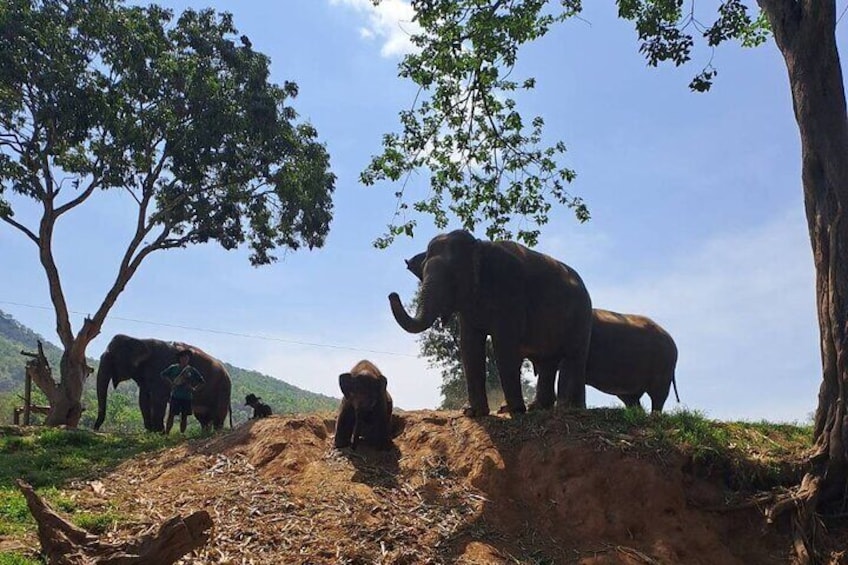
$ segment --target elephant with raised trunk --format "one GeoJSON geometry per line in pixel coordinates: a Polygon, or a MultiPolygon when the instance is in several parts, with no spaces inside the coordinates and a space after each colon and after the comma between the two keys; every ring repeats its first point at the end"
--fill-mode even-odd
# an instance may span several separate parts
{"type": "Polygon", "coordinates": [[[171,390],[169,382],[161,377],[161,372],[176,361],[177,351],[188,349],[192,352],[191,364],[204,376],[205,384],[194,392],[192,400],[192,412],[205,430],[212,426],[216,429],[222,429],[230,409],[231,381],[228,373],[220,362],[198,348],[185,344],[162,341],[157,339],[141,339],[119,334],[114,336],[101,356],[97,376],[98,416],[93,429],[99,429],[105,420],[106,406],[109,382],[115,387],[124,380],[133,379],[139,387],[139,404],[146,431],[163,431],[165,416],[171,390]]]}
{"type": "Polygon", "coordinates": [[[408,332],[419,333],[431,327],[437,317],[447,317],[458,312],[460,329],[460,352],[468,390],[469,404],[464,411],[467,416],[481,416],[490,413],[485,388],[485,344],[487,335],[491,337],[508,412],[515,413],[525,412],[520,379],[521,364],[525,358],[532,361],[540,376],[534,407],[550,408],[558,398],[563,406],[585,407],[585,374],[592,320],[591,300],[582,280],[575,270],[557,260],[513,242],[490,242],[478,240],[466,231],[458,230],[437,236],[430,241],[426,253],[407,261],[407,267],[422,280],[418,309],[414,317],[407,314],[396,292],[389,296],[392,311],[398,324],[408,332]],[[555,399],[554,386],[558,364],[569,378],[560,380],[555,399]]]}
{"type": "MultiPolygon", "coordinates": [[[[586,384],[608,394],[617,396],[629,407],[641,406],[640,399],[646,392],[651,399],[652,412],[661,412],[672,386],[679,403],[675,378],[675,370],[678,354],[676,345],[670,333],[648,317],[632,314],[624,314],[595,308],[593,315],[592,336],[586,368],[586,384]]],[[[560,379],[568,377],[561,374],[560,379]]]]}

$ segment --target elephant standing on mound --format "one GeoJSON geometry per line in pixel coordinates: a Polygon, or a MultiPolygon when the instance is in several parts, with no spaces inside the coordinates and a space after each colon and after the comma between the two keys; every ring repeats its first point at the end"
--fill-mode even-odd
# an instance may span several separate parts
{"type": "Polygon", "coordinates": [[[437,317],[447,318],[455,312],[459,313],[460,333],[460,350],[468,391],[469,406],[464,411],[467,416],[481,416],[490,413],[485,388],[485,338],[490,335],[508,411],[515,414],[526,411],[520,384],[520,370],[524,358],[531,359],[539,374],[535,407],[548,408],[555,404],[554,386],[558,364],[569,378],[561,381],[556,395],[563,405],[585,407],[585,369],[589,346],[592,318],[591,300],[582,280],[574,270],[559,261],[513,242],[490,242],[478,240],[466,231],[459,230],[437,236],[430,241],[425,255],[420,255],[407,262],[408,268],[422,280],[418,310],[415,317],[408,316],[396,292],[389,295],[392,312],[399,325],[408,332],[419,333],[431,327],[437,317]]]}
{"type": "MultiPolygon", "coordinates": [[[[624,314],[595,308],[594,313],[590,347],[586,368],[586,384],[606,393],[618,396],[628,407],[641,406],[640,399],[646,392],[651,399],[652,412],[661,412],[672,385],[679,403],[675,378],[675,370],[678,354],[674,340],[666,330],[649,318],[632,314],[624,314]]],[[[560,373],[560,379],[569,377],[560,373]]]]}
{"type": "Polygon", "coordinates": [[[227,371],[219,361],[197,348],[186,344],[168,342],[155,339],[140,339],[124,335],[115,335],[101,357],[97,375],[98,414],[94,427],[96,431],[104,422],[109,381],[115,388],[122,380],[133,379],[139,386],[139,404],[146,431],[163,431],[165,414],[171,391],[170,384],[160,376],[161,372],[176,361],[178,350],[188,349],[192,351],[191,365],[203,375],[206,383],[194,392],[192,399],[192,412],[205,430],[212,426],[216,429],[221,429],[230,410],[231,381],[227,371]]]}

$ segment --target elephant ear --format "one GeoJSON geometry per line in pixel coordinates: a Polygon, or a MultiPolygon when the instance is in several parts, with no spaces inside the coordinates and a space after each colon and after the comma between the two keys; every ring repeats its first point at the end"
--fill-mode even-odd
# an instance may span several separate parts
{"type": "Polygon", "coordinates": [[[111,375],[110,379],[113,386],[113,389],[117,387],[120,382],[116,364],[114,360],[114,354],[108,349],[101,355],[99,363],[98,376],[103,372],[107,375],[111,375]]]}
{"type": "Polygon", "coordinates": [[[340,388],[342,392],[345,397],[349,397],[353,393],[356,386],[354,376],[350,373],[343,373],[339,375],[339,382],[340,388]]]}
{"type": "Polygon", "coordinates": [[[426,258],[426,252],[422,252],[409,259],[406,259],[405,261],[407,269],[416,276],[419,280],[423,280],[423,270],[424,262],[426,258]]]}
{"type": "Polygon", "coordinates": [[[383,391],[387,390],[387,379],[385,375],[380,375],[379,377],[380,389],[383,391]]]}

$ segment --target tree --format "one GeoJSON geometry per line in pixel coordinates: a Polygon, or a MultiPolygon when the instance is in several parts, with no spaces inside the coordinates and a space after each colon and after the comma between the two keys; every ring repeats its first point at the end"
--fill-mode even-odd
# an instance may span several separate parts
{"type": "Polygon", "coordinates": [[[247,242],[253,266],[274,261],[275,248],[321,247],[329,228],[335,178],[329,169],[329,158],[312,125],[297,122],[297,113],[288,103],[299,93],[296,83],[270,84],[268,57],[254,50],[247,36],[238,37],[230,14],[187,10],[174,23],[171,11],[155,6],[125,6],[118,0],[7,0],[0,5],[0,33],[4,46],[0,53],[0,219],[34,242],[47,279],[63,351],[58,385],[49,393],[52,409],[46,423],[77,425],[81,411],[80,399],[86,374],[85,348],[99,332],[111,307],[146,258],[155,252],[216,240],[226,250],[247,242]],[[113,283],[98,310],[74,333],[53,250],[53,233],[59,219],[101,191],[121,190],[138,212],[113,283]],[[41,215],[37,226],[28,226],[14,216],[10,194],[20,201],[33,200],[41,215]]]}
{"type": "MultiPolygon", "coordinates": [[[[510,237],[509,222],[514,215],[541,227],[553,202],[573,206],[580,221],[589,217],[581,201],[563,189],[574,173],[558,163],[564,144],[540,147],[543,118],[532,118],[529,134],[511,92],[535,87],[532,77],[520,82],[510,78],[521,45],[542,37],[553,24],[580,13],[582,0],[412,0],[417,22],[423,31],[412,39],[419,51],[405,57],[399,72],[421,88],[413,108],[400,114],[403,132],[385,135],[383,153],[375,157],[362,175],[362,181],[397,180],[421,167],[431,169],[430,197],[411,204],[415,211],[433,215],[439,228],[447,224],[444,196],[451,198],[448,208],[468,229],[483,223],[489,236],[510,237]]],[[[837,21],[836,0],[758,0],[759,16],[751,17],[751,7],[741,0],[721,0],[714,22],[707,26],[695,17],[695,2],[679,0],[616,0],[620,17],[634,21],[641,50],[652,67],[667,60],[679,66],[689,60],[698,34],[710,48],[730,39],[751,47],[767,40],[769,29],[785,61],[802,145],[802,183],[815,266],[823,377],[814,426],[815,453],[811,458],[811,469],[791,497],[774,504],[770,519],[798,505],[802,528],[796,528],[799,557],[815,561],[815,540],[804,536],[815,511],[826,513],[848,497],[848,270],[848,114],[835,34],[837,21]]],[[[708,91],[717,71],[708,64],[689,84],[694,91],[708,91]]],[[[412,235],[415,225],[413,220],[391,225],[388,234],[376,243],[386,245],[398,234],[412,235]]],[[[533,245],[539,229],[523,229],[515,237],[533,245]]],[[[408,207],[402,188],[398,193],[401,211],[408,207]]]]}

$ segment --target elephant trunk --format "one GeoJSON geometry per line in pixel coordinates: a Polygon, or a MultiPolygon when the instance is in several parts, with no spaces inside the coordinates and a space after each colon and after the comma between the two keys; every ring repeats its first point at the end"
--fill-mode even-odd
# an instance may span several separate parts
{"type": "Polygon", "coordinates": [[[104,354],[101,358],[97,374],[97,388],[98,410],[97,418],[94,425],[94,430],[99,430],[105,419],[108,390],[109,383],[112,379],[111,370],[111,364],[107,356],[109,354],[104,354]]]}
{"type": "Polygon", "coordinates": [[[389,299],[393,315],[398,324],[406,331],[410,333],[420,333],[430,328],[434,323],[439,314],[439,310],[437,306],[433,291],[432,285],[425,281],[422,286],[416,316],[412,317],[407,313],[397,293],[390,293],[389,299]]]}

